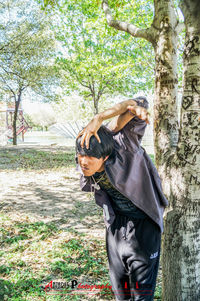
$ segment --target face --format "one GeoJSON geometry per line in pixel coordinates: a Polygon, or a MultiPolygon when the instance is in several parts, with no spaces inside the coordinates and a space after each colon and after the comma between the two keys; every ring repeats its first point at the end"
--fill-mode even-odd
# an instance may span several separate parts
{"type": "Polygon", "coordinates": [[[102,158],[99,159],[95,157],[83,155],[78,154],[78,162],[83,172],[84,176],[91,176],[97,172],[103,171],[104,169],[104,163],[107,159],[108,157],[107,155],[104,159],[102,158]]]}

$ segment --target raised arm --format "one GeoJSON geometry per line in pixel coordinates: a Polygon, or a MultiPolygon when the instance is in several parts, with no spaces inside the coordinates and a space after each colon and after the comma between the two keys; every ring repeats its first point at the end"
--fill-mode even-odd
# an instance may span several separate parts
{"type": "MultiPolygon", "coordinates": [[[[99,142],[101,142],[97,132],[101,125],[103,121],[109,119],[113,117],[117,117],[109,124],[109,128],[113,131],[117,131],[116,132],[123,128],[134,116],[138,116],[140,119],[145,120],[149,124],[148,113],[145,107],[138,105],[138,101],[133,99],[130,99],[119,103],[104,111],[94,116],[94,117],[88,124],[79,134],[77,138],[81,136],[82,136],[81,143],[82,148],[84,144],[85,141],[86,148],[89,148],[89,141],[91,136],[94,135],[99,142]]],[[[142,104],[142,99],[141,102],[142,104]]]]}
{"type": "Polygon", "coordinates": [[[146,121],[146,123],[149,123],[149,114],[145,108],[138,106],[139,105],[134,106],[130,105],[132,106],[128,106],[126,111],[122,114],[112,119],[112,121],[108,124],[108,128],[113,131],[116,132],[120,131],[132,118],[136,116],[140,118],[141,119],[146,121]]]}

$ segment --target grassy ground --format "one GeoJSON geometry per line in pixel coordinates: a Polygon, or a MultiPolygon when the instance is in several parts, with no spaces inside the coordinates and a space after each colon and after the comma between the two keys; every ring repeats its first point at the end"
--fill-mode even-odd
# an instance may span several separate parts
{"type": "Polygon", "coordinates": [[[52,170],[69,167],[74,167],[74,153],[73,148],[59,147],[37,147],[39,146],[31,147],[14,147],[10,146],[5,148],[0,147],[0,170],[10,169],[13,170],[43,170],[54,169],[52,170]]]}
{"type": "MultiPolygon", "coordinates": [[[[80,192],[78,176],[74,170],[74,150],[60,147],[34,147],[8,147],[0,149],[0,169],[1,173],[0,182],[1,200],[0,211],[0,300],[10,300],[15,301],[28,300],[32,301],[49,300],[114,300],[111,290],[98,288],[91,290],[77,291],[77,286],[72,290],[71,285],[76,283],[103,285],[109,284],[108,267],[106,255],[104,235],[105,231],[103,222],[101,209],[95,205],[93,196],[80,192]],[[52,281],[65,283],[67,287],[56,291],[51,289],[44,291],[45,286],[52,281]]],[[[156,291],[155,300],[160,300],[161,290],[161,278],[159,274],[156,291]]]]}

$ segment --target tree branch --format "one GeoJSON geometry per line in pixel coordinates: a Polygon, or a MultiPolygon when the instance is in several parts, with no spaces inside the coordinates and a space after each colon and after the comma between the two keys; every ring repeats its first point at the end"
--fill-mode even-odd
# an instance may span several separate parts
{"type": "Polygon", "coordinates": [[[78,77],[76,77],[78,82],[79,82],[79,84],[86,88],[87,88],[91,90],[90,84],[88,85],[84,82],[78,79],[78,77]]]}
{"type": "MultiPolygon", "coordinates": [[[[15,92],[13,90],[8,84],[2,76],[0,73],[0,76],[4,84],[4,87],[5,85],[8,89],[8,90],[12,91],[11,92],[14,96],[16,98],[15,92]]],[[[3,87],[2,85],[1,88],[1,89],[5,91],[6,93],[6,91],[3,87]]]]}
{"type": "Polygon", "coordinates": [[[89,94],[85,96],[86,98],[94,96],[91,94],[89,94]]]}
{"type": "Polygon", "coordinates": [[[92,82],[92,91],[94,99],[95,99],[95,95],[96,97],[95,92],[95,86],[94,79],[93,76],[91,80],[92,82]]]}
{"type": "Polygon", "coordinates": [[[90,89],[91,91],[90,84],[88,85],[86,81],[82,80],[79,78],[77,73],[73,70],[72,71],[72,72],[74,75],[76,79],[79,83],[81,85],[86,88],[90,89]]]}
{"type": "Polygon", "coordinates": [[[20,74],[19,76],[19,73],[11,71],[5,70],[7,69],[3,66],[0,67],[5,71],[3,72],[7,73],[9,75],[14,75],[18,77],[19,77],[19,78],[24,80],[24,76],[23,78],[20,74]]]}
{"type": "Polygon", "coordinates": [[[97,97],[97,100],[99,100],[102,95],[103,95],[105,90],[107,87],[107,85],[111,83],[112,81],[113,80],[109,80],[105,82],[104,87],[102,83],[103,83],[103,79],[102,82],[101,82],[97,97]]]}
{"type": "Polygon", "coordinates": [[[103,0],[102,3],[102,7],[105,14],[108,25],[118,30],[124,31],[130,34],[135,37],[142,38],[143,38],[152,43],[153,43],[153,41],[152,28],[148,28],[144,29],[139,28],[132,24],[125,22],[117,20],[114,20],[110,9],[108,4],[108,0],[103,0]]]}

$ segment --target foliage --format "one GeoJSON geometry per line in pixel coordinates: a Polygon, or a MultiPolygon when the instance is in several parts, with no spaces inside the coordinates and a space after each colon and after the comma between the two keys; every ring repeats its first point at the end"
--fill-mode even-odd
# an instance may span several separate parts
{"type": "Polygon", "coordinates": [[[127,33],[120,33],[106,25],[104,15],[99,5],[93,1],[79,1],[70,0],[68,1],[59,1],[59,9],[56,7],[54,12],[59,20],[55,25],[56,37],[60,42],[63,50],[60,53],[58,60],[59,65],[63,71],[62,74],[66,82],[67,88],[67,92],[70,93],[75,90],[86,99],[93,101],[95,112],[98,111],[99,100],[105,95],[104,99],[109,96],[124,95],[132,97],[138,90],[146,90],[152,88],[153,63],[152,54],[152,49],[146,41],[133,40],[127,33]],[[148,59],[144,60],[144,52],[148,59]]]}
{"type": "Polygon", "coordinates": [[[56,78],[54,69],[53,58],[55,54],[55,40],[48,24],[49,20],[40,10],[38,6],[32,1],[26,1],[22,0],[18,1],[14,0],[8,0],[8,6],[0,3],[0,14],[1,18],[0,31],[0,47],[2,50],[0,56],[0,81],[1,85],[0,90],[8,98],[12,97],[16,100],[19,93],[29,88],[39,94],[51,97],[50,90],[51,85],[55,83],[56,78]]]}
{"type": "MultiPolygon", "coordinates": [[[[75,95],[71,95],[69,96],[65,96],[57,102],[52,103],[52,107],[54,111],[55,115],[55,118],[58,123],[63,123],[63,124],[67,121],[73,122],[76,121],[80,121],[84,124],[87,124],[89,120],[93,118],[94,112],[93,103],[91,102],[87,102],[85,101],[83,96],[75,95]]],[[[102,100],[99,104],[99,110],[102,111],[107,108],[113,104],[114,106],[114,99],[107,98],[103,95],[101,99],[102,100]]]]}

